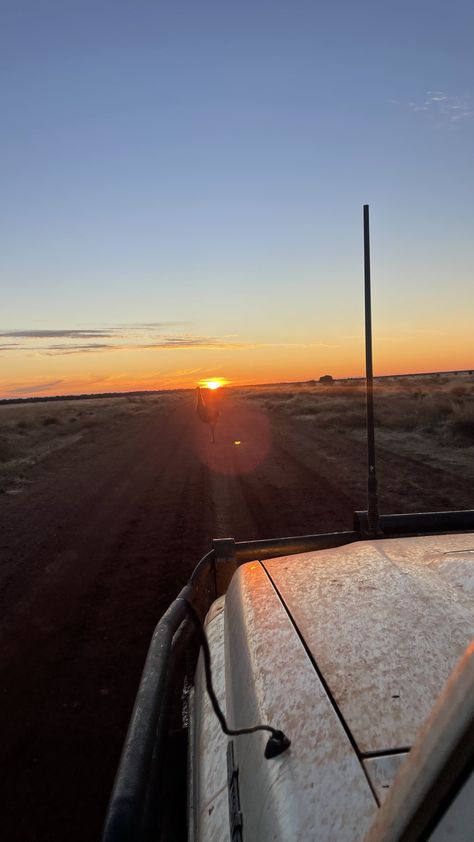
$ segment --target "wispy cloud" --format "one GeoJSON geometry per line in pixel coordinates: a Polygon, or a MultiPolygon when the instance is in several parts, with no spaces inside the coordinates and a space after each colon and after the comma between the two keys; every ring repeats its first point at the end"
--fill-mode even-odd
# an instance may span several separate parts
{"type": "Polygon", "coordinates": [[[8,391],[9,394],[14,395],[30,394],[32,391],[37,392],[43,392],[48,391],[62,385],[65,382],[62,378],[41,383],[29,384],[24,384],[17,386],[9,386],[8,391]]]}
{"type": "Polygon", "coordinates": [[[72,329],[62,330],[41,330],[43,329],[24,330],[0,331],[0,338],[5,339],[56,339],[63,338],[78,339],[107,338],[117,334],[117,329],[111,328],[112,329],[92,330],[72,329]]]}
{"type": "Polygon", "coordinates": [[[200,367],[195,368],[181,369],[174,370],[169,372],[168,377],[175,379],[183,378],[187,378],[193,375],[204,372],[202,371],[204,370],[200,367]]]}
{"type": "Polygon", "coordinates": [[[440,90],[431,90],[426,92],[422,100],[417,101],[403,102],[399,100],[389,100],[390,104],[401,106],[408,108],[411,112],[416,113],[424,114],[440,126],[455,125],[459,125],[468,121],[474,116],[474,108],[471,96],[467,93],[454,95],[440,90]]]}
{"type": "Polygon", "coordinates": [[[69,328],[57,329],[31,328],[0,330],[0,352],[26,352],[44,356],[100,353],[117,351],[142,350],[155,347],[162,348],[209,344],[216,347],[220,341],[204,337],[193,337],[181,332],[165,333],[171,328],[181,328],[190,323],[180,321],[164,322],[135,323],[93,328],[69,328]]]}
{"type": "MultiPolygon", "coordinates": [[[[53,344],[46,347],[38,347],[34,349],[41,355],[51,356],[58,355],[65,355],[91,353],[106,352],[119,349],[125,346],[103,343],[92,342],[85,344],[53,344]]],[[[33,349],[27,348],[31,351],[33,349]]]]}
{"type": "MultiPolygon", "coordinates": [[[[38,346],[34,348],[35,352],[43,356],[61,356],[65,355],[125,351],[129,352],[169,350],[190,350],[194,349],[209,350],[238,350],[249,347],[249,343],[229,342],[222,338],[216,337],[180,335],[164,336],[160,341],[150,342],[125,342],[118,344],[116,342],[104,343],[93,342],[84,344],[84,343],[51,344],[47,346],[38,346]]],[[[28,350],[33,350],[30,346],[28,350]]]]}
{"type": "Polygon", "coordinates": [[[0,396],[10,398],[48,394],[62,394],[99,393],[109,391],[127,391],[141,389],[155,389],[163,386],[161,371],[155,371],[142,375],[125,371],[111,375],[105,374],[94,377],[84,376],[80,377],[64,377],[44,381],[40,378],[34,378],[15,381],[0,378],[0,396]]]}
{"type": "Polygon", "coordinates": [[[21,339],[25,340],[36,339],[61,339],[82,340],[103,338],[108,339],[123,339],[135,336],[151,335],[171,327],[181,327],[189,324],[189,322],[173,321],[166,322],[134,323],[101,328],[59,329],[26,329],[0,330],[0,339],[21,339]]]}
{"type": "Polygon", "coordinates": [[[159,329],[160,330],[172,326],[174,327],[179,326],[187,326],[192,323],[189,321],[174,321],[170,322],[158,322],[136,323],[130,323],[120,326],[125,329],[136,328],[142,330],[148,330],[150,329],[155,330],[159,329]]]}
{"type": "Polygon", "coordinates": [[[226,338],[203,336],[197,336],[188,335],[184,336],[165,336],[162,341],[150,343],[143,346],[144,349],[151,350],[185,350],[197,348],[204,350],[238,350],[248,347],[250,343],[242,342],[229,342],[226,338]]]}
{"type": "MultiPolygon", "coordinates": [[[[159,351],[187,351],[191,350],[214,351],[235,351],[270,348],[333,348],[339,346],[316,341],[299,343],[267,343],[239,340],[237,334],[228,334],[221,337],[180,332],[163,333],[165,326],[169,327],[170,323],[165,322],[95,329],[32,329],[0,331],[0,353],[8,352],[25,353],[48,357],[119,352],[159,351]]],[[[185,323],[172,323],[174,327],[185,323]]]]}

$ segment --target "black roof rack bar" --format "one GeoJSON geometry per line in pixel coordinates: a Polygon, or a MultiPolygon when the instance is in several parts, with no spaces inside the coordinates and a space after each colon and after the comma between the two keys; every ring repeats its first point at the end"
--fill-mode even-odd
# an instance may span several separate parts
{"type": "Polygon", "coordinates": [[[235,554],[236,560],[240,564],[253,560],[262,560],[280,556],[332,548],[356,541],[361,539],[361,533],[357,531],[345,531],[341,532],[323,533],[274,539],[249,541],[235,543],[235,554]]]}
{"type": "MultiPolygon", "coordinates": [[[[239,564],[252,560],[267,559],[281,555],[307,552],[341,546],[367,537],[368,525],[368,511],[356,511],[354,515],[354,527],[352,531],[333,532],[271,539],[235,542],[235,557],[239,564]]],[[[429,534],[474,530],[474,510],[461,510],[460,511],[430,512],[380,515],[379,520],[380,532],[372,538],[378,539],[390,537],[429,534]]]]}
{"type": "MultiPolygon", "coordinates": [[[[434,534],[439,532],[474,531],[474,510],[461,510],[459,511],[429,512],[420,513],[380,515],[379,520],[379,526],[383,534],[378,537],[393,537],[401,535],[411,535],[434,534]]],[[[366,531],[368,527],[368,521],[367,512],[354,512],[354,530],[362,532],[366,531]]]]}

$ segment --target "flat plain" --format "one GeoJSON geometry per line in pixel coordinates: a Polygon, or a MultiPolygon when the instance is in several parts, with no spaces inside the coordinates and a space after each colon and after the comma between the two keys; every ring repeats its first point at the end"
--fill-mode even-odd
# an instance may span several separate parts
{"type": "MultiPolygon", "coordinates": [[[[0,759],[4,800],[3,837],[16,842],[98,839],[106,805],[150,636],[157,621],[215,537],[233,536],[238,540],[351,529],[353,510],[365,508],[366,468],[364,390],[360,381],[339,381],[333,384],[309,383],[222,390],[219,396],[221,413],[212,445],[209,427],[196,418],[194,392],[0,405],[0,620],[1,723],[0,759]]],[[[377,461],[381,513],[474,508],[474,376],[469,373],[379,379],[375,384],[377,461]]]]}

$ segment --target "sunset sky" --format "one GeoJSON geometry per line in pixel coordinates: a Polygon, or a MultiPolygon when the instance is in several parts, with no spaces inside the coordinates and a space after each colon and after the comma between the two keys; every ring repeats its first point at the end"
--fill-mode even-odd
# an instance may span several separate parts
{"type": "Polygon", "coordinates": [[[474,5],[471,0],[401,0],[397,3],[301,0],[47,0],[4,0],[0,13],[1,221],[0,395],[5,397],[192,386],[205,377],[221,376],[235,383],[306,380],[325,374],[354,377],[363,373],[363,295],[362,204],[371,204],[375,374],[474,368],[473,206],[474,184],[474,5]]]}

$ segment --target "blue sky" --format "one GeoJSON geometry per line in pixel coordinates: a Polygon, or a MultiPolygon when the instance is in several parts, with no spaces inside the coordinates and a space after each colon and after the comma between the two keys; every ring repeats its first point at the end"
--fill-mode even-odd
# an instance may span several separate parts
{"type": "MultiPolygon", "coordinates": [[[[331,2],[195,2],[5,0],[0,17],[2,191],[0,208],[3,345],[13,341],[5,335],[15,331],[110,329],[158,323],[143,346],[163,335],[203,340],[180,351],[119,352],[84,347],[84,378],[102,373],[106,383],[119,368],[124,379],[157,372],[157,384],[173,381],[172,371],[220,369],[205,342],[221,341],[224,362],[236,379],[278,379],[277,367],[297,380],[328,366],[353,375],[361,362],[362,296],[361,205],[371,204],[375,332],[381,366],[419,370],[431,361],[424,346],[420,356],[419,335],[432,336],[432,358],[446,346],[446,368],[469,366],[473,298],[472,277],[474,95],[473,72],[474,6],[469,2],[331,2]],[[319,355],[318,346],[343,348],[339,353],[319,355]],[[295,350],[290,366],[285,346],[295,350]],[[405,335],[404,354],[396,350],[405,335]]],[[[3,353],[3,388],[23,388],[47,381],[53,362],[46,345],[27,335],[24,344],[3,353]]],[[[55,360],[53,378],[73,379],[72,353],[55,360]]],[[[74,358],[74,378],[81,360],[74,358]]]]}

